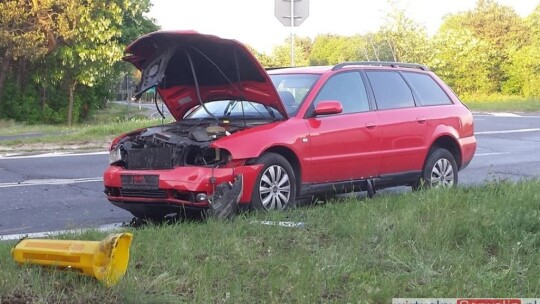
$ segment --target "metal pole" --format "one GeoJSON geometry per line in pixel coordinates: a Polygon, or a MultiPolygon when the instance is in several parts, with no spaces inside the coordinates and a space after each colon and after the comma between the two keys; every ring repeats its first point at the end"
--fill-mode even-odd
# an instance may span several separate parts
{"type": "Polygon", "coordinates": [[[291,20],[290,24],[291,28],[291,66],[293,67],[295,66],[294,53],[294,16],[295,18],[294,9],[294,4],[295,0],[290,0],[291,4],[291,20]]]}

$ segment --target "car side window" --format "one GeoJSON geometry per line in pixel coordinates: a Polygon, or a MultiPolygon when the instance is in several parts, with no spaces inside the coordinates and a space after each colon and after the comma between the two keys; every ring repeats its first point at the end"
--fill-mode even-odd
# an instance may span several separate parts
{"type": "Polygon", "coordinates": [[[379,110],[415,107],[414,99],[410,88],[402,77],[398,72],[388,71],[366,71],[366,73],[374,93],[377,106],[379,110]]]}
{"type": "Polygon", "coordinates": [[[342,105],[343,110],[341,114],[361,112],[365,112],[370,110],[369,103],[365,86],[361,76],[359,72],[348,72],[335,75],[328,79],[318,94],[314,101],[313,106],[316,106],[320,101],[329,100],[334,100],[339,101],[342,105]]]}
{"type": "Polygon", "coordinates": [[[404,77],[411,85],[417,94],[419,98],[419,103],[424,106],[437,105],[443,105],[452,104],[451,100],[448,96],[432,77],[426,74],[417,73],[411,72],[403,72],[404,77]]]}

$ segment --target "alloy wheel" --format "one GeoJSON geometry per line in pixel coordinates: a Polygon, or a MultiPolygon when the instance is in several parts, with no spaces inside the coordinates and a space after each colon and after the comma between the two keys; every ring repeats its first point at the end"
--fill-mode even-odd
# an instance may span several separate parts
{"type": "Polygon", "coordinates": [[[291,184],[289,176],[284,168],[278,165],[270,166],[264,171],[259,184],[260,199],[263,207],[267,210],[283,210],[289,202],[291,193],[291,184]]]}

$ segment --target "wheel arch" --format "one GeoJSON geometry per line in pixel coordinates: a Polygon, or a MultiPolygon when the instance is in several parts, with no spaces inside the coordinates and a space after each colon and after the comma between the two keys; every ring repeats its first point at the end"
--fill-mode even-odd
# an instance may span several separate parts
{"type": "Polygon", "coordinates": [[[294,171],[296,183],[296,188],[298,194],[301,187],[301,177],[302,171],[300,161],[298,157],[294,151],[287,147],[283,146],[273,146],[261,152],[261,156],[266,153],[275,153],[280,155],[286,159],[289,163],[294,171]]]}
{"type": "MultiPolygon", "coordinates": [[[[442,148],[447,150],[451,153],[454,158],[459,170],[462,166],[462,156],[460,147],[457,140],[453,137],[449,135],[442,135],[435,140],[430,147],[426,156],[426,162],[432,150],[438,148],[442,148]]],[[[425,161],[424,164],[425,167],[425,161]]]]}

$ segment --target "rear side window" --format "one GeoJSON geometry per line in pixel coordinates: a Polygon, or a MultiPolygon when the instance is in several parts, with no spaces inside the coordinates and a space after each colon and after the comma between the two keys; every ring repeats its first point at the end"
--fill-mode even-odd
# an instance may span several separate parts
{"type": "Polygon", "coordinates": [[[342,114],[361,112],[369,111],[369,103],[365,86],[361,76],[358,72],[349,72],[345,73],[342,73],[332,76],[324,85],[318,94],[314,102],[314,106],[316,106],[318,102],[325,100],[337,100],[342,104],[343,110],[342,114]]]}
{"type": "Polygon", "coordinates": [[[417,94],[419,98],[419,103],[424,106],[439,105],[443,105],[452,104],[451,100],[433,78],[429,75],[411,72],[403,72],[404,77],[411,85],[417,94]]]}
{"type": "Polygon", "coordinates": [[[411,90],[399,73],[390,71],[365,71],[371,84],[376,101],[379,110],[402,108],[415,107],[414,99],[411,90]]]}

